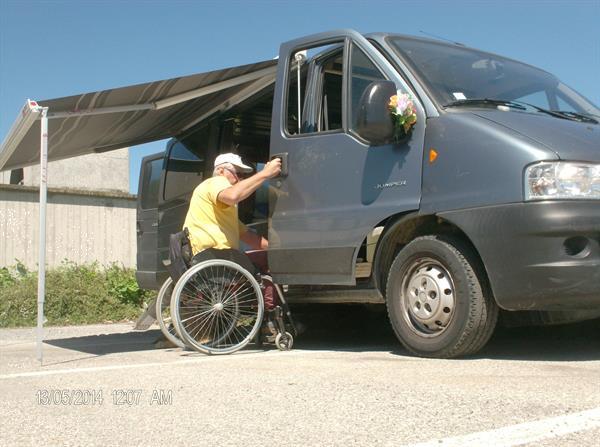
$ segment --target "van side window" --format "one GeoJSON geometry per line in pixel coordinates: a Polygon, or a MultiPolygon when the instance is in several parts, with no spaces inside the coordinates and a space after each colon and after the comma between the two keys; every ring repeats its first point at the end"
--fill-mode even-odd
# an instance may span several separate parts
{"type": "MultiPolygon", "coordinates": [[[[203,179],[205,164],[202,148],[194,148],[194,151],[183,143],[185,142],[176,141],[171,147],[168,158],[163,198],[166,201],[192,192],[195,188],[203,179]]],[[[208,131],[205,141],[208,141],[208,131]]]]}
{"type": "Polygon", "coordinates": [[[144,169],[140,194],[141,194],[141,208],[145,210],[148,209],[154,209],[158,207],[158,198],[163,159],[159,158],[151,161],[144,165],[144,169]]]}
{"type": "Polygon", "coordinates": [[[286,128],[289,134],[293,135],[338,130],[342,129],[342,100],[344,56],[342,43],[318,47],[300,51],[295,54],[305,54],[300,67],[300,89],[298,89],[298,66],[294,55],[290,62],[290,74],[288,79],[287,98],[287,113],[286,128]]]}
{"type": "Polygon", "coordinates": [[[387,79],[362,50],[354,44],[352,44],[350,63],[350,90],[349,94],[350,100],[350,129],[355,129],[359,102],[365,90],[370,83],[374,81],[385,80],[387,79]]]}

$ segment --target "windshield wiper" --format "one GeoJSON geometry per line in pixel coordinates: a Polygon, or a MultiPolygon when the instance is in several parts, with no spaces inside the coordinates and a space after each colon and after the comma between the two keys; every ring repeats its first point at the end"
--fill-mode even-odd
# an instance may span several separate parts
{"type": "Polygon", "coordinates": [[[478,105],[503,106],[521,110],[527,110],[528,108],[532,108],[537,111],[543,113],[562,119],[588,123],[599,124],[599,121],[592,117],[595,115],[566,111],[559,111],[546,109],[532,104],[516,100],[507,100],[482,98],[480,99],[463,99],[454,101],[444,105],[444,107],[469,106],[478,105]]]}
{"type": "Polygon", "coordinates": [[[444,105],[444,107],[468,106],[475,105],[479,105],[504,106],[521,110],[525,110],[528,108],[524,105],[513,101],[508,100],[504,100],[484,98],[480,98],[478,99],[463,99],[451,102],[444,105]]]}
{"type": "Polygon", "coordinates": [[[598,121],[592,117],[581,113],[566,111],[549,110],[535,105],[519,101],[513,101],[516,103],[523,104],[533,108],[538,111],[558,118],[581,122],[585,122],[589,123],[598,124],[598,121]]]}
{"type": "Polygon", "coordinates": [[[599,124],[599,122],[590,115],[569,111],[551,111],[553,112],[560,115],[568,117],[581,122],[591,123],[595,124],[599,124]]]}

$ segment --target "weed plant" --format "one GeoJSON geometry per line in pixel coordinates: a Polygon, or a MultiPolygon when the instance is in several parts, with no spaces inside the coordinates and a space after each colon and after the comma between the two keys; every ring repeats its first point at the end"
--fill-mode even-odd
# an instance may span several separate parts
{"type": "MultiPolygon", "coordinates": [[[[143,290],[138,287],[133,270],[114,264],[103,267],[97,264],[79,265],[66,261],[58,267],[46,270],[46,289],[44,311],[48,325],[60,325],[87,324],[131,320],[137,318],[143,310],[143,306],[155,296],[155,292],[143,290]]],[[[35,326],[37,318],[37,272],[29,270],[19,261],[15,266],[0,268],[0,327],[35,326]]]]}

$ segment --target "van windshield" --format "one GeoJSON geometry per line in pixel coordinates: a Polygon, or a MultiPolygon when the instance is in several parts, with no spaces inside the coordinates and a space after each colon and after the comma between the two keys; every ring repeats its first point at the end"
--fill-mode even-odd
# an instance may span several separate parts
{"type": "Polygon", "coordinates": [[[588,100],[561,82],[553,75],[537,68],[492,54],[458,46],[401,37],[389,37],[388,41],[397,53],[423,82],[438,103],[444,107],[466,104],[475,104],[481,100],[509,102],[520,102],[532,105],[541,109],[587,115],[600,116],[600,110],[588,100]]]}

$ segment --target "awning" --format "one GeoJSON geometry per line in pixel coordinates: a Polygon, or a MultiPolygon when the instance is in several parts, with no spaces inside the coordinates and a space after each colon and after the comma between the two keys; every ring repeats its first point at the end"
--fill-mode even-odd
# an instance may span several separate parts
{"type": "Polygon", "coordinates": [[[8,170],[40,163],[40,126],[39,113],[31,113],[37,105],[48,109],[48,160],[52,161],[95,152],[102,152],[171,137],[179,134],[213,113],[231,107],[274,82],[277,60],[272,60],[247,65],[171,79],[42,101],[28,101],[0,147],[0,170],[8,170]]]}

